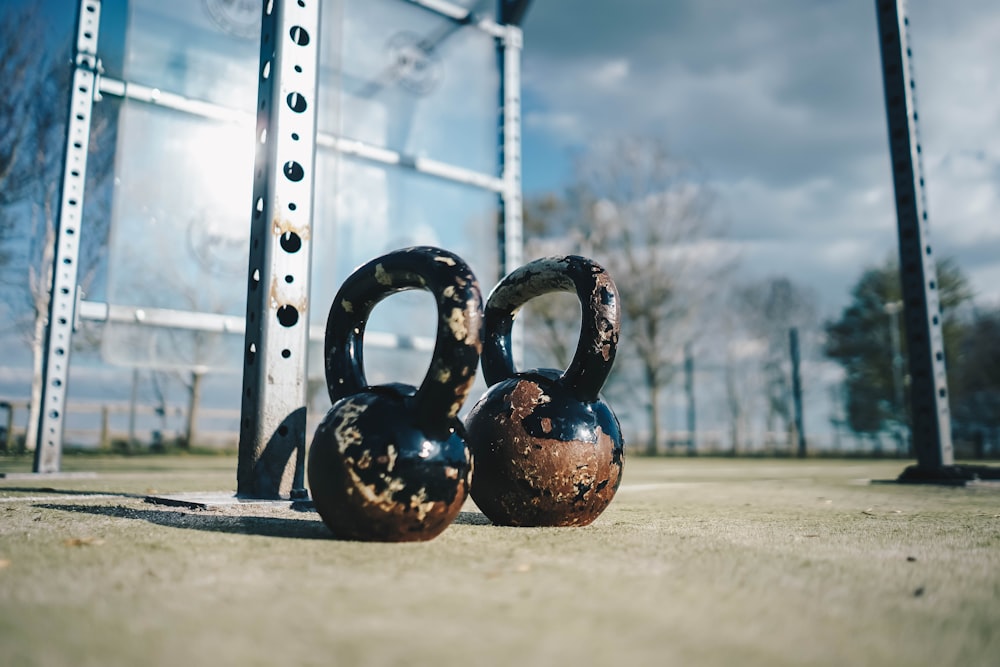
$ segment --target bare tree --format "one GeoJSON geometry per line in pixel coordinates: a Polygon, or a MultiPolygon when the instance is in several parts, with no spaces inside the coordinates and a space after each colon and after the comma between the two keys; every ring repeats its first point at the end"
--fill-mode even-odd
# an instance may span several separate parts
{"type": "MultiPolygon", "coordinates": [[[[575,296],[563,293],[553,293],[531,300],[525,307],[526,318],[531,324],[531,344],[526,351],[528,365],[545,365],[552,363],[561,368],[566,368],[570,362],[576,347],[580,318],[580,308],[575,296]]],[[[540,257],[568,253],[564,225],[568,218],[568,203],[552,194],[547,194],[540,197],[526,201],[524,207],[524,229],[526,254],[531,257],[540,257]]],[[[574,242],[572,251],[576,251],[578,243],[574,242]]]]}
{"type": "MultiPolygon", "coordinates": [[[[648,422],[647,454],[657,453],[664,431],[662,416],[664,392],[681,363],[683,346],[690,336],[689,327],[715,281],[732,263],[718,243],[723,228],[713,213],[714,198],[695,166],[671,155],[663,142],[653,139],[622,139],[598,146],[578,160],[574,183],[558,205],[550,203],[532,242],[549,250],[558,246],[590,256],[606,267],[617,283],[622,300],[623,324],[616,371],[609,382],[629,400],[634,397],[644,408],[648,422]]],[[[547,339],[543,321],[543,331],[536,330],[533,340],[547,339]]]]}
{"type": "MultiPolygon", "coordinates": [[[[27,443],[35,442],[40,405],[44,340],[48,316],[55,239],[66,136],[66,121],[72,73],[68,36],[56,50],[40,48],[40,44],[52,44],[44,35],[49,28],[42,6],[34,4],[0,17],[0,72],[6,81],[19,82],[0,103],[0,126],[5,128],[0,141],[0,285],[13,316],[10,323],[29,341],[33,355],[33,377],[27,443]]],[[[80,285],[86,286],[94,278],[101,259],[107,231],[116,106],[110,104],[95,112],[91,130],[88,188],[78,264],[80,285]]]]}

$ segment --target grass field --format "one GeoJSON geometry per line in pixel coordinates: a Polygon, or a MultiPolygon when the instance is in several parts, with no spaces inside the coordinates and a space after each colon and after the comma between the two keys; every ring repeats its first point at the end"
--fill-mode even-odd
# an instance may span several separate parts
{"type": "MultiPolygon", "coordinates": [[[[1000,485],[957,488],[871,484],[867,480],[895,478],[903,462],[630,458],[616,500],[592,527],[560,529],[518,529],[491,526],[471,503],[444,534],[427,544],[371,544],[334,541],[316,515],[279,505],[234,505],[200,511],[144,503],[146,493],[233,490],[236,460],[224,457],[65,457],[63,469],[96,471],[92,479],[0,479],[0,664],[8,665],[722,665],[1000,665],[1000,485]]],[[[25,470],[31,462],[0,458],[0,471],[25,470]]]]}

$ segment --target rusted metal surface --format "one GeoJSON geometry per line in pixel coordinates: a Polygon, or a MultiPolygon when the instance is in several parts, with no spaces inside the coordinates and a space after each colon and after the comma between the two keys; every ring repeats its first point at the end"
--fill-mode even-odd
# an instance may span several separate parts
{"type": "Polygon", "coordinates": [[[624,444],[618,419],[598,394],[613,366],[620,329],[617,289],[607,272],[592,260],[575,256],[538,259],[510,273],[494,290],[487,303],[484,321],[486,339],[482,358],[485,381],[492,386],[471,411],[465,423],[476,466],[471,492],[473,500],[493,523],[520,526],[578,526],[590,524],[610,503],[622,479],[624,444]],[[527,300],[553,291],[570,291],[578,294],[582,307],[581,333],[574,358],[565,372],[545,368],[517,373],[512,362],[510,339],[515,314],[527,300]]]}
{"type": "Polygon", "coordinates": [[[332,406],[315,434],[309,453],[308,474],[315,507],[336,538],[377,541],[411,541],[432,539],[445,529],[457,515],[471,488],[472,459],[457,415],[473,383],[481,351],[482,301],[477,280],[465,262],[450,252],[428,247],[417,247],[391,253],[365,264],[351,275],[337,293],[328,318],[325,345],[326,375],[332,406]],[[430,367],[419,389],[403,384],[368,386],[364,373],[362,344],[366,323],[375,305],[393,293],[410,289],[424,289],[434,294],[438,311],[437,339],[430,367]]]}

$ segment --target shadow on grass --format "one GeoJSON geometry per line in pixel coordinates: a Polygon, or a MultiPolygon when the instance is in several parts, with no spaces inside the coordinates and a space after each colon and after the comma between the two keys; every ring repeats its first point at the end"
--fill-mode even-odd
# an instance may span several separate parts
{"type": "Polygon", "coordinates": [[[37,493],[41,493],[57,495],[78,496],[104,496],[143,499],[147,494],[141,494],[118,492],[87,490],[78,490],[58,489],[50,487],[23,487],[1,486],[0,491],[6,492],[37,493]]]}
{"type": "Polygon", "coordinates": [[[47,509],[142,521],[166,527],[222,533],[309,539],[326,539],[331,537],[330,532],[322,522],[317,520],[237,515],[225,515],[198,511],[188,512],[173,510],[153,510],[137,509],[121,506],[104,506],[48,503],[35,506],[47,509]]]}
{"type": "MultiPolygon", "coordinates": [[[[235,515],[225,515],[203,512],[187,512],[172,510],[154,510],[134,509],[122,506],[104,506],[48,503],[35,506],[47,509],[142,521],[166,527],[222,533],[303,539],[333,539],[331,532],[319,518],[307,519],[235,515]]],[[[486,517],[476,512],[460,512],[453,523],[469,525],[492,525],[486,517]]]]}

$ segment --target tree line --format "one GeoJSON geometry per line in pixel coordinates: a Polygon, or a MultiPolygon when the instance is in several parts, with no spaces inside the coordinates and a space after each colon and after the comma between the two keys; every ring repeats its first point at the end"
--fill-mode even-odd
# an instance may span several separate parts
{"type": "MultiPolygon", "coordinates": [[[[663,143],[652,139],[625,139],[597,145],[578,157],[572,183],[565,191],[528,199],[525,211],[526,256],[572,253],[587,254],[606,266],[618,284],[622,302],[623,323],[618,362],[605,390],[615,405],[635,406],[646,427],[631,437],[634,448],[649,454],[661,453],[668,439],[665,396],[684,370],[684,350],[694,346],[696,363],[709,349],[715,353],[712,363],[724,386],[721,401],[728,428],[724,448],[736,454],[749,446],[752,423],[791,450],[796,436],[789,339],[791,329],[802,333],[813,359],[807,362],[815,384],[818,365],[839,367],[842,380],[835,383],[832,421],[878,452],[888,442],[908,453],[909,383],[905,368],[906,336],[902,326],[898,261],[893,257],[864,271],[851,291],[849,303],[838,316],[822,323],[814,291],[781,274],[751,281],[742,277],[713,193],[697,168],[671,154],[663,143]]],[[[953,260],[938,266],[954,437],[979,454],[1000,449],[1000,307],[977,307],[967,279],[953,260]]],[[[529,360],[565,367],[575,347],[579,308],[571,295],[556,295],[531,301],[525,309],[529,360]]]]}

